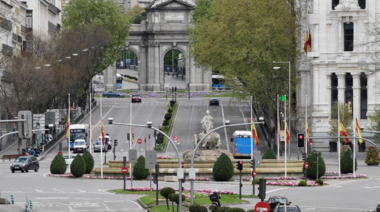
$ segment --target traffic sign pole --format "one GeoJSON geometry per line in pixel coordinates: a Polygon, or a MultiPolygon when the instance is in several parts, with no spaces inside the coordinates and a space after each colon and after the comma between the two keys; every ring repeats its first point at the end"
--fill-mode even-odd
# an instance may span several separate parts
{"type": "MultiPolygon", "coordinates": [[[[123,190],[126,191],[126,176],[127,175],[123,174],[123,182],[124,182],[123,186],[123,190]]],[[[126,167],[126,156],[124,156],[123,159],[123,167],[126,167]]]]}

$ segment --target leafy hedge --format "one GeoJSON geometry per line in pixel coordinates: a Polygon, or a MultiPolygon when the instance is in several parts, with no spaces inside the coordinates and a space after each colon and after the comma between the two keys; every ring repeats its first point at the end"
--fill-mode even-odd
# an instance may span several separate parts
{"type": "MultiPolygon", "coordinates": [[[[353,153],[350,148],[345,151],[344,152],[341,156],[340,161],[341,159],[341,173],[353,173],[353,158],[352,160],[353,153]]],[[[357,170],[357,161],[355,157],[355,170],[357,170]]]]}
{"type": "Polygon", "coordinates": [[[379,163],[379,152],[377,148],[373,147],[368,147],[367,150],[366,158],[365,159],[365,163],[368,165],[378,165],[379,163]]]}
{"type": "Polygon", "coordinates": [[[86,168],[86,164],[82,156],[78,154],[74,159],[71,165],[71,172],[73,175],[74,176],[78,178],[83,176],[85,174],[86,168]]]}
{"type": "Polygon", "coordinates": [[[245,210],[241,208],[230,208],[225,212],[245,212],[245,210]]]}
{"type": "Polygon", "coordinates": [[[57,154],[54,158],[50,166],[50,170],[51,174],[64,174],[66,171],[66,164],[65,160],[61,154],[57,154]]]}
{"type": "Polygon", "coordinates": [[[264,156],[263,154],[262,159],[277,159],[275,152],[270,148],[264,153],[264,156]]]}
{"type": "MultiPolygon", "coordinates": [[[[319,152],[315,151],[313,151],[308,155],[307,160],[309,166],[307,170],[307,177],[310,179],[317,179],[317,154],[319,154],[319,152]]],[[[325,162],[324,161],[322,156],[318,156],[318,178],[319,178],[325,174],[326,170],[325,162]]],[[[303,172],[305,172],[305,164],[304,162],[303,168],[303,172]]]]}
{"type": "Polygon", "coordinates": [[[149,170],[147,169],[145,169],[145,158],[141,155],[138,159],[136,164],[135,165],[133,169],[133,175],[137,180],[146,179],[149,175],[149,170]]]}
{"type": "Polygon", "coordinates": [[[226,154],[222,153],[219,158],[218,158],[214,164],[213,169],[213,176],[216,181],[227,181],[231,179],[234,173],[234,168],[231,160],[226,154]]]}
{"type": "Polygon", "coordinates": [[[94,167],[94,159],[92,155],[89,151],[87,151],[83,154],[83,158],[86,164],[86,169],[85,173],[87,174],[91,173],[91,172],[94,167]]]}

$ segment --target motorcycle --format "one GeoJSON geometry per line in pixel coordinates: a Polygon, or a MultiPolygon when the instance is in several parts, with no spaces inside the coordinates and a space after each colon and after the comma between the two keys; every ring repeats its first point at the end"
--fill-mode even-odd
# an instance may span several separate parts
{"type": "Polygon", "coordinates": [[[210,193],[210,197],[209,195],[211,202],[212,200],[212,205],[210,206],[217,207],[221,207],[221,205],[219,199],[221,199],[221,197],[217,191],[216,189],[211,195],[210,193]]]}

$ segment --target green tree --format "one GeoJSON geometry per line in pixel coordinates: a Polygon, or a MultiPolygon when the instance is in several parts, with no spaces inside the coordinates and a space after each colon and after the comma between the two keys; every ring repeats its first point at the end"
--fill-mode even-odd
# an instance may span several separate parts
{"type": "Polygon", "coordinates": [[[78,178],[83,176],[85,174],[86,168],[86,164],[82,156],[78,154],[74,159],[70,167],[71,168],[71,172],[73,175],[74,176],[78,178]]]}
{"type": "Polygon", "coordinates": [[[133,169],[133,175],[136,179],[141,180],[141,179],[145,179],[147,178],[149,174],[149,170],[147,169],[145,169],[145,158],[141,155],[138,159],[136,164],[135,165],[133,169]]]}
{"type": "MultiPolygon", "coordinates": [[[[319,178],[325,174],[326,170],[326,168],[324,160],[320,154],[320,153],[316,151],[313,151],[308,155],[307,160],[309,166],[307,170],[307,177],[310,179],[317,179],[317,171],[318,173],[318,178],[319,178]],[[317,166],[318,164],[318,168],[317,170],[317,166]]],[[[303,172],[305,172],[305,162],[303,165],[303,172]]]]}
{"type": "MultiPolygon", "coordinates": [[[[342,121],[344,127],[349,136],[352,136],[353,132],[352,125],[353,122],[352,113],[343,103],[339,103],[339,115],[340,121],[342,121]]],[[[337,137],[338,135],[338,104],[335,102],[331,110],[331,119],[329,123],[330,125],[330,131],[327,133],[331,136],[337,137]]],[[[337,141],[337,138],[333,140],[337,141]]]]}
{"type": "Polygon", "coordinates": [[[213,169],[213,176],[216,181],[226,181],[230,180],[234,173],[234,168],[231,160],[226,154],[222,153],[219,157],[214,164],[213,169]]]}
{"type": "Polygon", "coordinates": [[[169,202],[168,204],[169,197],[170,195],[175,193],[175,190],[173,188],[169,187],[166,187],[160,190],[160,195],[164,197],[165,197],[167,205],[167,209],[169,210],[169,202]]]}
{"type": "Polygon", "coordinates": [[[136,5],[131,9],[126,11],[126,16],[130,19],[133,24],[141,24],[142,21],[146,19],[146,13],[145,9],[138,5],[136,5]]]}
{"type": "Polygon", "coordinates": [[[89,151],[87,151],[83,154],[83,158],[86,164],[86,169],[85,173],[87,174],[91,173],[91,172],[94,167],[94,159],[92,155],[89,151]]]}
{"type": "MultiPolygon", "coordinates": [[[[340,157],[341,157],[341,173],[353,173],[353,161],[352,157],[353,152],[352,152],[351,148],[348,148],[347,150],[342,153],[340,157]]],[[[357,162],[355,157],[355,172],[357,169],[357,162]]]]}
{"type": "Polygon", "coordinates": [[[264,156],[263,154],[262,159],[277,159],[275,152],[270,148],[264,153],[264,156]]]}
{"type": "Polygon", "coordinates": [[[127,37],[128,37],[131,23],[131,21],[120,9],[116,1],[110,0],[71,0],[64,8],[62,17],[62,21],[64,29],[75,29],[80,28],[83,26],[101,26],[111,35],[112,41],[106,46],[104,46],[97,63],[94,67],[96,74],[104,70],[108,66],[114,63],[119,56],[122,49],[125,46],[127,37]]]}
{"type": "Polygon", "coordinates": [[[50,172],[53,174],[64,174],[66,171],[66,164],[65,160],[61,154],[57,154],[54,158],[50,166],[50,172]]]}
{"type": "MultiPolygon", "coordinates": [[[[286,92],[288,88],[285,82],[281,87],[282,81],[288,81],[288,70],[286,65],[283,71],[273,71],[273,61],[291,61],[295,65],[299,47],[297,18],[299,13],[295,9],[295,0],[279,0],[263,1],[241,0],[237,1],[225,0],[198,0],[192,18],[194,25],[190,30],[190,38],[192,46],[191,52],[197,64],[207,69],[218,70],[220,74],[224,75],[228,86],[233,87],[234,95],[239,98],[244,98],[248,95],[253,95],[256,102],[271,112],[275,112],[274,96],[281,91],[286,92]]],[[[295,89],[296,81],[296,69],[294,65],[291,68],[292,76],[292,89],[295,89]]]]}
{"type": "MultiPolygon", "coordinates": [[[[371,120],[370,130],[376,131],[380,131],[380,105],[376,105],[374,111],[369,117],[371,120]]],[[[373,138],[376,143],[380,143],[380,134],[378,134],[376,133],[373,138]]]]}

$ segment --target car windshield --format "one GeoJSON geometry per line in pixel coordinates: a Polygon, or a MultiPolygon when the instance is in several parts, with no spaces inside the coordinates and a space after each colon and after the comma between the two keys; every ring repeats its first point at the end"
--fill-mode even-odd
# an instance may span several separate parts
{"type": "MultiPolygon", "coordinates": [[[[299,212],[299,210],[295,207],[287,207],[286,210],[286,212],[299,212]]],[[[278,212],[285,212],[285,207],[280,207],[278,210],[278,212]]]]}
{"type": "Polygon", "coordinates": [[[85,142],[75,142],[75,145],[85,145],[85,142]]]}
{"type": "Polygon", "coordinates": [[[285,204],[287,203],[287,199],[283,197],[274,197],[276,198],[272,198],[272,203],[276,203],[285,204]]]}
{"type": "Polygon", "coordinates": [[[141,97],[138,95],[132,95],[133,98],[137,97],[141,97]]]}
{"type": "Polygon", "coordinates": [[[17,158],[15,162],[26,162],[27,160],[27,158],[17,158]]]}
{"type": "Polygon", "coordinates": [[[97,141],[95,145],[101,145],[101,142],[99,141],[97,141]]]}

